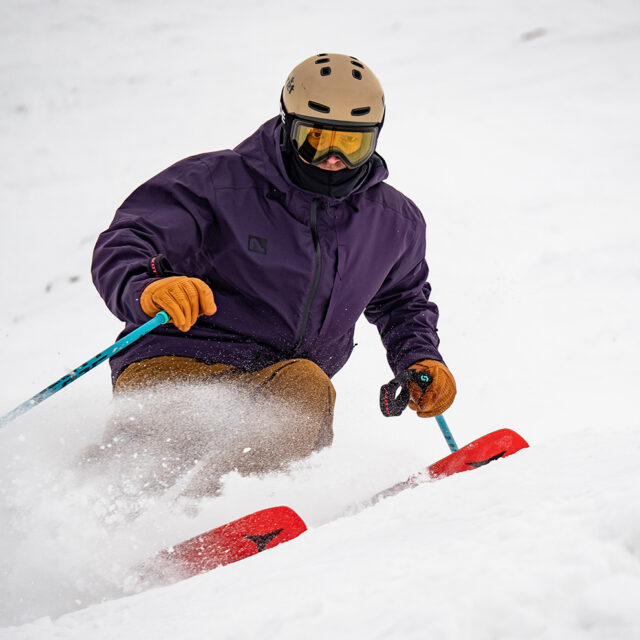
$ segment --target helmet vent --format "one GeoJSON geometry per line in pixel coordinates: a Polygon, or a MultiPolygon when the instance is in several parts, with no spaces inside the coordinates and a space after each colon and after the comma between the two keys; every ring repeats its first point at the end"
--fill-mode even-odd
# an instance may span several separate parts
{"type": "Polygon", "coordinates": [[[362,69],[364,69],[364,65],[363,65],[360,63],[353,60],[352,59],[351,64],[362,69]]]}
{"type": "Polygon", "coordinates": [[[353,77],[357,80],[361,80],[362,79],[362,75],[360,71],[356,69],[352,69],[352,73],[353,77]]]}
{"type": "Polygon", "coordinates": [[[315,64],[322,64],[330,61],[331,60],[327,57],[323,57],[318,59],[315,61],[315,64]]]}
{"type": "Polygon", "coordinates": [[[362,116],[366,115],[370,113],[371,109],[368,105],[367,107],[355,108],[351,110],[351,115],[354,116],[362,116]]]}
{"type": "Polygon", "coordinates": [[[313,101],[308,101],[308,104],[309,108],[322,113],[330,113],[330,107],[313,101]]]}
{"type": "Polygon", "coordinates": [[[322,67],[320,71],[321,76],[329,76],[331,73],[331,67],[325,66],[327,67],[322,67]]]}

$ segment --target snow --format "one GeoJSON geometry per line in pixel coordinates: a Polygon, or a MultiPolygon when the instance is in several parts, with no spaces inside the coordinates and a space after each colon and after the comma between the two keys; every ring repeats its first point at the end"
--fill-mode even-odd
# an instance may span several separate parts
{"type": "Polygon", "coordinates": [[[640,163],[640,7],[634,0],[449,3],[413,0],[352,6],[330,0],[318,6],[291,2],[188,0],[178,3],[5,0],[0,8],[0,263],[4,276],[0,282],[0,414],[9,410],[114,341],[120,328],[92,287],[88,270],[93,243],[119,204],[136,185],[181,157],[235,145],[277,112],[278,92],[291,66],[318,51],[338,51],[359,57],[375,69],[385,88],[389,113],[379,146],[391,169],[390,183],[409,195],[426,214],[433,297],[441,308],[442,351],[458,382],[459,394],[447,417],[459,445],[499,427],[513,427],[529,441],[531,448],[475,471],[407,491],[367,509],[358,508],[368,497],[448,453],[435,422],[409,415],[386,421],[377,410],[377,388],[391,377],[375,329],[361,322],[353,357],[334,380],[338,393],[334,446],[284,473],[258,477],[227,476],[222,497],[189,503],[170,493],[153,496],[123,493],[118,473],[91,474],[76,463],[85,449],[98,442],[112,410],[108,370],[105,364],[0,431],[0,639],[81,638],[325,638],[634,639],[640,637],[636,610],[640,592],[639,421],[635,403],[640,370],[638,326],[640,163]],[[279,504],[295,508],[311,529],[300,538],[258,556],[173,585],[136,593],[130,570],[151,552],[254,510],[279,504]]]}

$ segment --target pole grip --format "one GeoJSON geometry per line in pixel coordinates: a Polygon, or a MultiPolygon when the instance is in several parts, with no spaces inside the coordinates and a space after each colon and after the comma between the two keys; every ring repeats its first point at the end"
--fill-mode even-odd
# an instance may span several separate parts
{"type": "Polygon", "coordinates": [[[406,369],[388,383],[382,386],[380,390],[380,407],[381,411],[385,417],[396,417],[402,414],[409,403],[410,397],[409,383],[413,382],[419,385],[424,392],[431,383],[431,379],[427,373],[413,369],[406,369]]]}
{"type": "MultiPolygon", "coordinates": [[[[414,369],[408,369],[402,372],[388,383],[382,386],[380,390],[380,407],[381,411],[385,417],[395,417],[401,415],[404,410],[408,405],[410,397],[409,383],[413,382],[419,385],[424,392],[433,381],[426,372],[421,371],[414,369]]],[[[435,417],[440,429],[451,452],[458,451],[458,446],[442,414],[435,417]]]]}

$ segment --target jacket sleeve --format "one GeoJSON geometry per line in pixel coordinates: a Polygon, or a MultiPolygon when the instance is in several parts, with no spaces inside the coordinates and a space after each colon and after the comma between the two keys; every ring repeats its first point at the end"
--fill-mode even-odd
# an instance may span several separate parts
{"type": "Polygon", "coordinates": [[[365,316],[368,321],[376,325],[387,353],[388,362],[395,375],[421,359],[443,360],[438,350],[439,339],[437,333],[438,307],[429,300],[431,287],[427,280],[429,271],[425,258],[426,242],[424,224],[415,234],[412,245],[393,267],[380,288],[365,310],[365,316]]]}
{"type": "Polygon", "coordinates": [[[118,209],[109,228],[99,235],[93,254],[92,277],[96,288],[113,314],[123,321],[141,325],[149,319],[140,307],[139,299],[144,288],[159,276],[175,274],[162,272],[162,265],[169,264],[174,272],[197,277],[204,273],[202,255],[206,228],[211,217],[208,202],[204,197],[210,177],[208,168],[202,160],[194,157],[179,162],[156,176],[135,190],[118,209]]]}

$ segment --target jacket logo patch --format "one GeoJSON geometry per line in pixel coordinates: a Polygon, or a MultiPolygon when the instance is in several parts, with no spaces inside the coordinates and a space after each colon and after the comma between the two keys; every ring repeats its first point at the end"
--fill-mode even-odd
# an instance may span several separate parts
{"type": "Polygon", "coordinates": [[[248,250],[252,252],[264,255],[268,254],[267,253],[267,239],[265,238],[250,235],[248,239],[248,250]]]}

